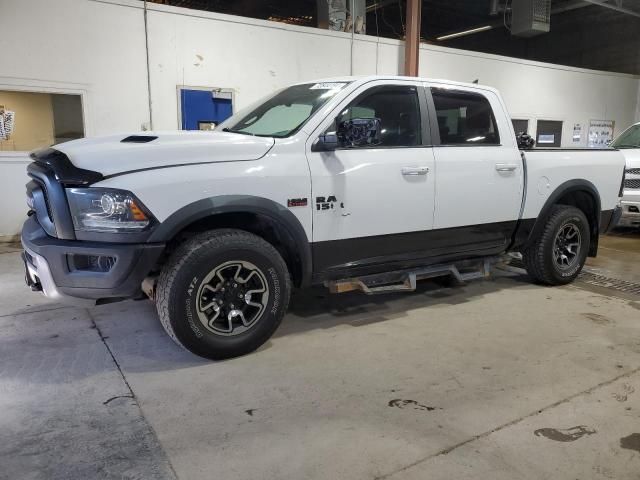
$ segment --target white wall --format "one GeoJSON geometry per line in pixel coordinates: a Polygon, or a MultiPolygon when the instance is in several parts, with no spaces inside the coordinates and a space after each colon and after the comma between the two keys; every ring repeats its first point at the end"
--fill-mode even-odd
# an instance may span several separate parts
{"type": "MultiPolygon", "coordinates": [[[[177,89],[179,85],[234,89],[235,108],[240,108],[282,86],[295,82],[330,76],[401,73],[403,64],[403,44],[399,41],[356,35],[352,46],[351,34],[285,25],[278,23],[159,5],[149,4],[148,21],[149,69],[154,129],[175,129],[179,126],[177,89]]],[[[143,1],[133,0],[0,0],[0,88],[82,94],[86,134],[90,136],[123,131],[137,131],[150,121],[144,29],[143,1]]],[[[573,123],[583,123],[584,143],[589,119],[615,119],[617,133],[640,116],[640,81],[637,77],[578,69],[425,45],[420,48],[420,76],[466,81],[478,80],[501,90],[513,117],[564,120],[563,144],[570,146],[573,123]]],[[[6,206],[0,215],[0,236],[18,233],[24,214],[23,188],[27,158],[0,154],[0,203],[6,206]]]]}
{"type": "MultiPolygon", "coordinates": [[[[0,89],[82,94],[86,135],[99,135],[116,131],[139,130],[142,124],[149,121],[144,30],[142,2],[132,1],[114,4],[82,0],[0,0],[0,89]]],[[[25,170],[28,160],[26,154],[0,153],[0,204],[4,206],[0,212],[0,237],[16,234],[24,220],[25,208],[24,185],[27,181],[25,170]]],[[[16,129],[20,120],[16,117],[16,129]]]]}

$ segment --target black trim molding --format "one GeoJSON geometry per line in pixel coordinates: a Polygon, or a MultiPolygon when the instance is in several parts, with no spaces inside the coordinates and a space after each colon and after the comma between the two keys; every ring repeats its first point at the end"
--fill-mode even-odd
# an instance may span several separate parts
{"type": "Polygon", "coordinates": [[[313,250],[314,280],[320,281],[406,268],[452,259],[464,259],[479,256],[499,254],[507,251],[517,224],[516,220],[512,221],[439,229],[317,242],[312,244],[313,250]]]}
{"type": "Polygon", "coordinates": [[[282,235],[288,247],[297,254],[300,268],[300,286],[306,286],[310,284],[312,268],[311,244],[302,225],[296,216],[286,207],[266,198],[246,195],[222,195],[197,201],[179,209],[158,225],[149,238],[147,242],[167,242],[174,238],[179,232],[198,221],[210,217],[223,214],[244,213],[254,214],[268,219],[280,227],[278,233],[282,235]]]}

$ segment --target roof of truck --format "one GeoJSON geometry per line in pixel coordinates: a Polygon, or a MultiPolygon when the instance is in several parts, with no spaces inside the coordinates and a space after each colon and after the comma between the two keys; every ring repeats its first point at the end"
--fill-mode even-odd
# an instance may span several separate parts
{"type": "Polygon", "coordinates": [[[460,86],[470,88],[475,88],[492,91],[498,93],[497,89],[489,86],[472,83],[452,81],[453,80],[405,76],[383,75],[366,75],[364,76],[351,76],[333,77],[310,80],[296,83],[297,84],[320,83],[345,82],[356,82],[360,84],[369,82],[375,80],[394,80],[421,81],[433,83],[438,83],[455,86],[460,86]]]}

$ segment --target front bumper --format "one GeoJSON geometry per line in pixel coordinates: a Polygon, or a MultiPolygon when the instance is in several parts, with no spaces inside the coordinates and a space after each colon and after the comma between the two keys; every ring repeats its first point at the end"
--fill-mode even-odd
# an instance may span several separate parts
{"type": "Polygon", "coordinates": [[[640,227],[640,192],[635,191],[632,193],[627,190],[624,194],[622,201],[621,200],[622,215],[618,225],[624,227],[640,227]]]}
{"type": "Polygon", "coordinates": [[[140,287],[143,280],[152,270],[164,250],[164,244],[126,244],[63,240],[48,236],[32,215],[24,224],[21,239],[24,250],[23,257],[25,263],[27,284],[34,290],[42,290],[46,296],[56,299],[75,298],[93,300],[108,298],[126,298],[138,295],[141,291],[140,287]],[[88,258],[109,258],[108,266],[99,271],[92,269],[78,259],[88,258]]]}

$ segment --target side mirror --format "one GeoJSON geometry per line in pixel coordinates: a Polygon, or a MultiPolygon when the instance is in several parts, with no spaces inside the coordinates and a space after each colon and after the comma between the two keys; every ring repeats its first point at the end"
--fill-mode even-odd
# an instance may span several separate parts
{"type": "Polygon", "coordinates": [[[317,140],[313,144],[311,148],[312,152],[323,152],[332,151],[338,148],[340,145],[337,134],[335,133],[327,133],[319,136],[317,140]]]}
{"type": "Polygon", "coordinates": [[[535,140],[529,135],[525,132],[521,132],[516,135],[517,143],[519,149],[532,149],[535,145],[535,140]]]}
{"type": "Polygon", "coordinates": [[[337,134],[338,139],[342,147],[359,147],[374,146],[380,144],[380,129],[381,122],[379,118],[354,118],[338,123],[337,134]]]}

